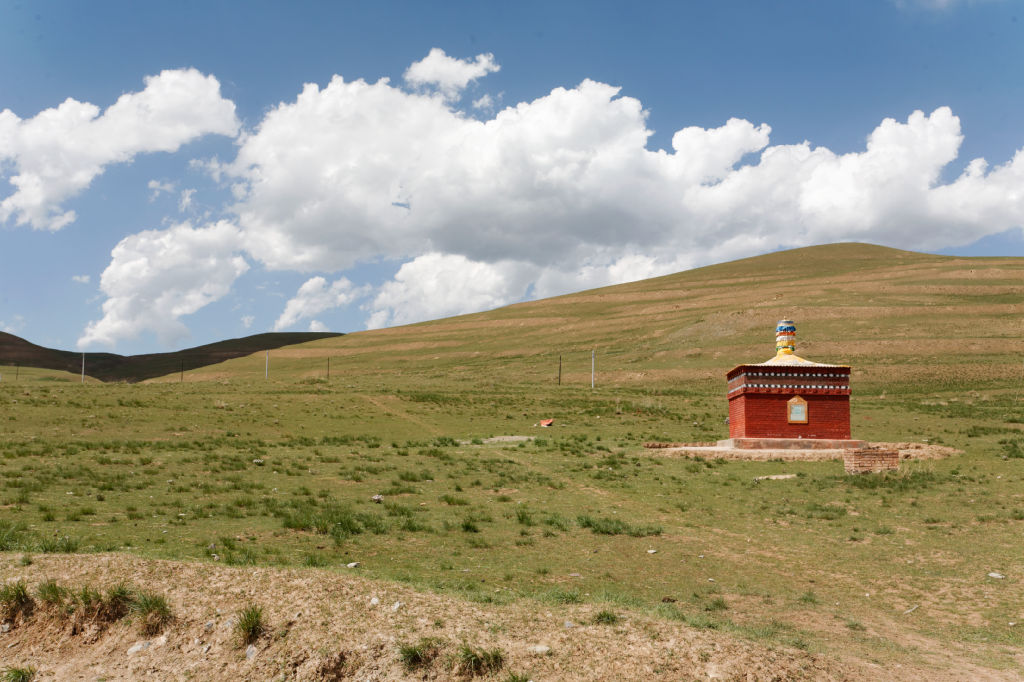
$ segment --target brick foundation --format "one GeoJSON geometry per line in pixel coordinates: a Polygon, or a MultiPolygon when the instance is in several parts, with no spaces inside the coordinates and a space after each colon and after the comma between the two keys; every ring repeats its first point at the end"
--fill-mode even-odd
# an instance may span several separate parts
{"type": "Polygon", "coordinates": [[[895,450],[862,448],[843,452],[844,467],[847,474],[872,473],[878,473],[897,470],[899,466],[899,451],[895,450]]]}

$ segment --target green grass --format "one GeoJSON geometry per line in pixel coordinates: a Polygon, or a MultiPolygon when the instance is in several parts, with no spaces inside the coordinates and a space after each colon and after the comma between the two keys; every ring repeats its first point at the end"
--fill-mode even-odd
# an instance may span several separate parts
{"type": "Polygon", "coordinates": [[[130,612],[138,616],[143,634],[152,635],[159,633],[172,619],[172,613],[164,595],[144,591],[140,591],[134,594],[129,608],[130,612]]]}
{"type": "MultiPolygon", "coordinates": [[[[581,603],[648,612],[702,628],[716,627],[784,647],[795,641],[813,649],[893,663],[897,654],[857,632],[787,628],[799,613],[826,619],[836,609],[868,630],[934,594],[958,594],[899,622],[910,635],[954,647],[965,621],[995,632],[1013,620],[1024,596],[1012,573],[1024,524],[1024,407],[1015,305],[1024,265],[1019,259],[951,259],[856,246],[794,252],[448,320],[321,341],[274,353],[270,380],[265,380],[263,354],[144,384],[82,384],[40,372],[0,383],[0,552],[116,551],[156,558],[336,570],[359,560],[361,575],[482,602],[532,601],[551,611],[581,603]],[[710,441],[727,436],[724,373],[737,363],[764,360],[772,353],[774,322],[787,315],[798,321],[797,352],[808,358],[854,366],[853,435],[872,440],[941,442],[965,451],[950,459],[903,462],[895,475],[845,477],[840,462],[696,461],[642,448],[645,441],[710,441]],[[597,349],[597,386],[590,390],[590,349],[597,349]],[[992,569],[1012,577],[995,585],[983,578],[992,569]],[[785,473],[797,478],[751,483],[758,476],[785,473]],[[539,436],[530,442],[492,440],[494,436],[539,436]],[[563,385],[556,384],[558,356],[563,356],[563,385]],[[544,417],[556,419],[549,430],[533,426],[544,417]],[[321,372],[331,356],[331,381],[321,372]]],[[[992,637],[963,655],[1015,670],[1017,663],[992,637]]]]}
{"type": "Polygon", "coordinates": [[[235,631],[242,645],[248,645],[253,643],[266,633],[267,629],[267,625],[265,621],[262,607],[255,604],[249,604],[238,612],[236,616],[235,627],[235,631]]]}
{"type": "Polygon", "coordinates": [[[455,655],[455,669],[461,673],[476,676],[488,675],[501,670],[505,662],[505,654],[499,649],[491,649],[475,648],[467,644],[461,644],[455,655]]]}
{"type": "Polygon", "coordinates": [[[22,667],[11,667],[5,668],[2,673],[2,682],[30,682],[36,678],[37,671],[35,667],[29,666],[22,667]]]}
{"type": "Polygon", "coordinates": [[[399,659],[407,671],[411,671],[428,666],[437,658],[443,645],[443,641],[438,638],[421,638],[418,642],[411,644],[404,643],[399,645],[399,659]]]}
{"type": "Polygon", "coordinates": [[[34,602],[26,584],[22,579],[14,582],[8,582],[0,586],[0,617],[5,620],[11,620],[31,613],[34,602]]]}

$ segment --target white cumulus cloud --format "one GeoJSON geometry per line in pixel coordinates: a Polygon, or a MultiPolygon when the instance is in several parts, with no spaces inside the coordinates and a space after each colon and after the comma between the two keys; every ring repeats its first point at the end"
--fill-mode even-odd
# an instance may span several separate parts
{"type": "Polygon", "coordinates": [[[347,305],[365,293],[363,289],[354,287],[351,281],[343,277],[328,285],[327,280],[320,276],[309,279],[301,285],[295,296],[287,302],[284,310],[274,325],[274,331],[280,331],[288,328],[300,321],[330,309],[347,305]]]}
{"type": "Polygon", "coordinates": [[[500,71],[500,66],[494,60],[494,55],[489,53],[477,55],[474,60],[453,58],[449,56],[441,48],[432,48],[425,58],[409,66],[404,75],[404,80],[411,85],[418,86],[432,85],[437,87],[446,98],[456,98],[468,84],[490,73],[500,71]]]}
{"type": "Polygon", "coordinates": [[[310,321],[308,328],[310,332],[326,332],[330,331],[328,327],[323,323],[315,319],[310,321]]]}
{"type": "MultiPolygon", "coordinates": [[[[268,269],[340,275],[356,264],[395,260],[403,263],[395,277],[378,288],[365,308],[371,328],[494,307],[523,299],[628,281],[783,248],[841,241],[864,241],[924,251],[965,244],[1024,224],[1024,149],[999,166],[974,158],[954,181],[941,180],[958,157],[963,139],[959,118],[947,107],[881,120],[859,150],[835,151],[811,143],[773,144],[769,124],[733,118],[713,127],[680,126],[667,149],[650,149],[647,113],[638,99],[621,96],[617,87],[589,80],[504,108],[480,121],[456,107],[455,101],[415,87],[411,92],[384,79],[373,83],[336,76],[325,86],[306,84],[296,98],[270,109],[256,127],[240,138],[236,159],[204,166],[233,191],[233,243],[220,257],[230,263],[240,249],[268,269]]],[[[366,294],[343,276],[332,282],[319,275],[308,280],[287,304],[273,328],[286,329],[329,309],[350,305],[366,294]]],[[[461,62],[437,50],[406,72],[407,83],[460,89],[496,66],[488,55],[461,62]]],[[[120,294],[111,297],[110,324],[130,317],[117,306],[141,299],[120,294]]],[[[163,237],[190,241],[192,233],[186,230],[163,237]]],[[[115,249],[114,273],[125,270],[115,249]]],[[[88,338],[119,338],[89,330],[88,338]]]]}
{"type": "Polygon", "coordinates": [[[229,222],[223,221],[204,227],[193,227],[187,222],[165,229],[144,231],[127,237],[113,248],[111,262],[101,275],[100,288],[107,298],[102,306],[103,318],[88,324],[77,344],[81,350],[92,346],[113,347],[118,341],[135,338],[144,331],[154,331],[165,346],[188,337],[188,330],[180,318],[196,311],[227,294],[235,280],[250,267],[238,253],[240,238],[237,228],[229,222]]]}
{"type": "Polygon", "coordinates": [[[91,280],[90,275],[73,275],[71,278],[73,282],[81,284],[88,284],[91,280]]]}
{"type": "MultiPolygon", "coordinates": [[[[126,162],[142,152],[173,152],[186,143],[205,134],[235,135],[239,126],[234,104],[220,96],[220,83],[212,76],[205,76],[194,69],[164,70],[159,75],[147,77],[143,91],[123,95],[103,112],[96,105],[69,98],[59,105],[24,121],[9,110],[0,111],[0,162],[8,162],[15,172],[8,180],[15,190],[0,202],[0,224],[13,218],[18,225],[29,224],[35,229],[57,231],[76,219],[75,211],[64,211],[60,203],[83,191],[109,164],[126,162]]],[[[173,189],[165,183],[150,182],[149,187],[156,193],[173,189]]]]}
{"type": "Polygon", "coordinates": [[[369,307],[370,313],[368,327],[373,328],[414,322],[493,308],[519,299],[524,296],[535,269],[526,264],[509,262],[497,263],[472,262],[463,255],[428,253],[402,265],[393,280],[382,285],[369,307]]]}
{"type": "Polygon", "coordinates": [[[617,87],[590,81],[503,109],[484,122],[468,117],[439,97],[398,89],[384,80],[372,84],[335,77],[324,89],[308,84],[294,102],[278,105],[242,143],[235,161],[219,169],[236,178],[240,199],[235,208],[248,252],[271,269],[342,271],[355,264],[387,258],[407,261],[395,279],[382,287],[370,309],[370,326],[398,323],[513,301],[528,288],[536,296],[614,283],[786,247],[855,239],[919,250],[961,245],[1024,223],[1024,151],[997,168],[975,159],[957,181],[941,184],[942,170],[957,158],[962,139],[960,121],[948,107],[883,121],[868,135],[864,150],[841,153],[807,143],[771,145],[769,126],[734,118],[715,128],[683,127],[672,136],[672,150],[649,150],[646,113],[638,99],[620,96],[617,87]],[[453,275],[459,269],[489,268],[483,295],[477,278],[453,275]],[[424,297],[420,281],[434,288],[424,297]]]}

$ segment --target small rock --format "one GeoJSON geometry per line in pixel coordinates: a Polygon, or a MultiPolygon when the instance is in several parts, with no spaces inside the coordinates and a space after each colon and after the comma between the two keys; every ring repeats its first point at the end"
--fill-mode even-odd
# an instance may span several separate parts
{"type": "Polygon", "coordinates": [[[708,582],[716,582],[715,579],[711,578],[708,578],[708,582]]]}
{"type": "Polygon", "coordinates": [[[382,503],[384,499],[383,495],[379,494],[376,494],[372,496],[371,500],[376,503],[382,503]]]}
{"type": "Polygon", "coordinates": [[[575,624],[571,621],[564,621],[563,625],[566,629],[570,629],[576,627],[575,624]]]}
{"type": "Polygon", "coordinates": [[[403,603],[399,601],[397,601],[392,605],[391,609],[393,612],[397,612],[403,605],[403,603]]]}
{"type": "Polygon", "coordinates": [[[205,623],[204,628],[206,632],[210,632],[214,629],[215,625],[214,621],[210,620],[205,623]]]}
{"type": "Polygon", "coordinates": [[[569,577],[576,577],[574,578],[582,577],[580,573],[575,573],[575,572],[569,574],[569,577]]]}
{"type": "Polygon", "coordinates": [[[1004,579],[1005,577],[1004,575],[997,572],[990,572],[987,576],[996,579],[1004,579]]]}
{"type": "Polygon", "coordinates": [[[10,623],[3,623],[0,627],[0,632],[7,633],[10,629],[10,623]]]}
{"type": "Polygon", "coordinates": [[[257,650],[254,645],[250,644],[246,650],[246,659],[250,661],[254,659],[257,654],[257,650]]]}
{"type": "Polygon", "coordinates": [[[1013,627],[1018,623],[1014,622],[1010,622],[1007,624],[1011,627],[1013,627]]]}
{"type": "Polygon", "coordinates": [[[370,605],[375,607],[375,606],[379,605],[380,601],[377,597],[373,597],[370,601],[370,605]]]}
{"type": "Polygon", "coordinates": [[[550,653],[551,649],[545,645],[540,644],[529,647],[529,652],[539,655],[546,655],[550,653]]]}
{"type": "Polygon", "coordinates": [[[352,568],[356,568],[360,566],[360,562],[351,562],[346,565],[346,567],[351,569],[352,568]]]}
{"type": "Polygon", "coordinates": [[[140,641],[135,644],[128,649],[127,654],[130,655],[134,655],[134,654],[149,648],[151,642],[147,641],[140,641]]]}
{"type": "Polygon", "coordinates": [[[654,549],[648,549],[647,552],[649,554],[656,554],[658,550],[654,549]]]}
{"type": "Polygon", "coordinates": [[[202,653],[205,654],[209,652],[211,648],[212,644],[207,644],[202,648],[202,653]]]}

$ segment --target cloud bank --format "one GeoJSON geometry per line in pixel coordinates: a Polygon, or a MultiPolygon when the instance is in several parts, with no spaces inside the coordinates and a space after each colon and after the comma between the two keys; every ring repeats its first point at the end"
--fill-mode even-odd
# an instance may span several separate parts
{"type": "MultiPolygon", "coordinates": [[[[668,150],[648,149],[647,115],[639,99],[621,96],[617,87],[589,80],[503,109],[484,121],[468,116],[452,99],[469,83],[498,68],[490,54],[460,61],[435,50],[405,73],[407,89],[383,80],[373,83],[336,76],[324,87],[307,83],[294,101],[278,104],[240,138],[235,160],[209,165],[217,179],[232,183],[236,200],[224,209],[231,220],[206,228],[179,227],[161,232],[143,232],[120,243],[103,278],[104,319],[90,326],[82,341],[109,342],[145,327],[162,334],[180,332],[178,317],[224,294],[245,267],[240,252],[269,269],[315,274],[286,305],[273,328],[286,329],[336,307],[360,304],[372,328],[495,307],[523,299],[644,278],[775,249],[841,241],[865,241],[924,251],[956,246],[1024,224],[1024,149],[1002,166],[972,159],[957,180],[942,183],[942,173],[957,157],[962,141],[960,121],[948,107],[883,120],[866,138],[864,149],[841,154],[808,142],[772,145],[770,125],[733,118],[714,128],[680,127],[668,150]],[[157,296],[153,285],[171,271],[147,255],[180,246],[187,253],[201,234],[220,235],[207,269],[195,273],[187,263],[172,285],[192,303],[175,307],[157,296]],[[397,274],[369,295],[344,277],[326,279],[361,263],[400,262],[397,274]],[[211,287],[195,291],[192,284],[207,278],[211,287]],[[435,85],[443,96],[423,89],[435,85]]],[[[225,114],[221,131],[235,124],[225,114]]]]}

